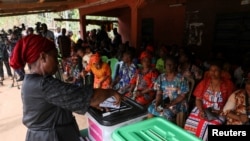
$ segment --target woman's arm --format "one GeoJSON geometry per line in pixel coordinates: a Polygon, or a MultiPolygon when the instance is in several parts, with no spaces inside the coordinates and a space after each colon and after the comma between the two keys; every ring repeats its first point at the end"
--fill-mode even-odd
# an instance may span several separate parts
{"type": "Polygon", "coordinates": [[[79,114],[83,114],[88,110],[89,106],[98,107],[99,107],[99,104],[109,97],[114,96],[117,100],[115,104],[119,104],[121,100],[121,96],[115,91],[111,89],[93,89],[93,85],[89,85],[84,87],[79,87],[73,84],[66,83],[56,79],[51,76],[43,79],[41,83],[41,87],[44,94],[45,99],[47,102],[67,110],[79,113],[79,114]]]}
{"type": "MultiPolygon", "coordinates": [[[[100,88],[105,81],[108,79],[111,78],[111,69],[110,66],[108,64],[103,65],[103,68],[101,68],[105,70],[105,74],[104,74],[105,76],[102,76],[102,80],[101,80],[99,85],[100,85],[100,88]]],[[[108,84],[111,85],[111,84],[108,84]]],[[[111,82],[110,83],[111,83],[111,82]]]]}
{"type": "Polygon", "coordinates": [[[121,95],[119,94],[115,91],[111,89],[94,89],[93,94],[90,101],[90,106],[98,108],[100,103],[104,101],[108,98],[112,96],[114,96],[116,99],[117,100],[116,103],[113,104],[120,104],[121,100],[121,95]]]}
{"type": "Polygon", "coordinates": [[[231,112],[228,112],[226,116],[233,119],[240,121],[243,123],[247,122],[249,120],[246,114],[241,114],[237,115],[235,112],[229,111],[231,112]]]}
{"type": "Polygon", "coordinates": [[[151,78],[147,78],[145,75],[143,78],[143,80],[144,78],[147,84],[147,86],[143,89],[140,91],[139,90],[139,95],[142,95],[147,94],[155,90],[152,88],[154,87],[154,83],[158,76],[158,73],[154,71],[153,71],[149,73],[150,77],[151,78]]]}
{"type": "Polygon", "coordinates": [[[162,91],[157,91],[156,94],[155,107],[156,108],[161,104],[162,98],[162,91]]]}
{"type": "Polygon", "coordinates": [[[138,92],[138,95],[143,95],[151,92],[152,91],[154,90],[151,88],[146,88],[144,89],[136,92],[138,92]]]}
{"type": "Polygon", "coordinates": [[[99,86],[101,87],[103,83],[104,82],[109,78],[111,77],[107,75],[105,76],[104,76],[102,80],[100,82],[99,86]]]}
{"type": "Polygon", "coordinates": [[[204,112],[203,103],[202,104],[202,99],[198,98],[196,98],[195,104],[197,108],[198,108],[200,112],[204,112]]]}
{"type": "Polygon", "coordinates": [[[202,99],[197,97],[196,98],[195,104],[198,109],[199,109],[200,113],[199,114],[201,118],[205,118],[205,115],[203,106],[202,99]]]}
{"type": "Polygon", "coordinates": [[[179,95],[178,95],[176,99],[175,99],[171,102],[169,102],[171,103],[166,106],[168,107],[173,106],[179,103],[180,102],[182,102],[185,98],[185,94],[181,94],[179,95]]]}

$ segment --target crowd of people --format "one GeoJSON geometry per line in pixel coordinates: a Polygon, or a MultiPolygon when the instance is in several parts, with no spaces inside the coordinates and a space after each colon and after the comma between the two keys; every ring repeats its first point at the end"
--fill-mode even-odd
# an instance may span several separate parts
{"type": "MultiPolygon", "coordinates": [[[[148,109],[148,118],[159,116],[164,117],[165,119],[175,123],[187,131],[206,141],[208,136],[207,125],[236,125],[249,124],[250,98],[244,98],[250,96],[249,86],[250,82],[249,78],[249,66],[250,60],[247,54],[243,56],[242,62],[235,67],[223,56],[222,52],[218,52],[213,56],[207,60],[202,61],[187,47],[169,46],[165,45],[155,46],[152,44],[148,44],[141,50],[137,50],[133,47],[129,46],[129,43],[120,42],[119,44],[115,43],[105,35],[101,41],[97,41],[97,35],[93,30],[85,40],[81,41],[81,45],[77,46],[76,51],[78,56],[85,57],[85,50],[88,50],[87,61],[79,62],[83,67],[78,76],[82,77],[85,82],[87,76],[93,79],[93,88],[114,89],[122,95],[131,98],[148,109]],[[118,69],[112,70],[110,62],[101,57],[117,58],[118,69]],[[179,125],[176,120],[178,114],[185,113],[183,117],[183,123],[179,125]],[[209,108],[214,116],[215,115],[214,119],[208,119],[207,111],[209,108]],[[115,73],[115,79],[111,78],[112,73],[115,73]]],[[[116,29],[114,34],[118,34],[116,29]]],[[[117,37],[121,38],[121,34],[117,37]]]]}
{"type": "Polygon", "coordinates": [[[183,116],[184,125],[178,125],[187,131],[206,141],[208,136],[207,125],[236,125],[249,124],[249,108],[250,98],[244,98],[250,96],[249,85],[249,66],[250,60],[247,54],[243,56],[242,62],[233,68],[234,64],[230,64],[226,57],[223,56],[222,52],[218,52],[213,56],[207,60],[202,61],[187,47],[169,46],[165,45],[155,46],[152,44],[145,45],[142,50],[136,50],[127,43],[120,42],[117,46],[108,38],[101,41],[97,41],[94,32],[83,41],[80,51],[83,48],[90,49],[92,55],[89,58],[89,62],[83,66],[84,73],[79,73],[82,78],[86,77],[87,72],[93,75],[93,87],[106,89],[110,88],[115,90],[124,96],[131,98],[148,109],[148,118],[159,116],[163,117],[167,120],[176,123],[176,118],[179,113],[185,113],[186,116],[183,116]],[[118,70],[113,71],[109,62],[102,58],[103,55],[109,58],[116,58],[118,61],[118,70]],[[211,108],[211,112],[217,117],[211,120],[207,118],[207,110],[211,108]],[[110,77],[114,72],[116,76],[114,80],[110,77]],[[97,42],[101,42],[99,46],[97,42]]]}
{"type": "MultiPolygon", "coordinates": [[[[10,65],[17,71],[23,70],[24,62],[29,64],[30,71],[44,77],[39,77],[35,75],[26,76],[23,90],[27,97],[23,103],[29,105],[28,96],[36,90],[34,89],[29,89],[31,85],[38,85],[37,81],[42,81],[44,86],[41,87],[46,90],[39,89],[40,93],[45,93],[45,101],[51,104],[53,108],[58,107],[71,111],[81,113],[86,113],[86,108],[90,105],[95,106],[102,101],[109,96],[114,95],[120,100],[119,96],[131,98],[143,106],[148,110],[147,118],[160,116],[180,126],[187,131],[206,141],[208,136],[207,125],[238,125],[249,124],[250,108],[250,60],[249,55],[245,54],[240,65],[234,68],[223,55],[219,52],[207,60],[201,61],[194,52],[187,47],[181,47],[174,45],[155,45],[149,43],[139,49],[135,47],[130,46],[128,42],[122,41],[122,37],[119,33],[117,28],[113,29],[114,39],[110,38],[102,25],[100,30],[93,29],[87,32],[87,37],[79,38],[77,42],[72,41],[70,36],[66,35],[66,29],[62,28],[61,33],[56,38],[47,28],[46,23],[40,35],[34,35],[33,30],[29,28],[29,34],[19,40],[17,45],[14,46],[14,52],[19,48],[25,48],[22,50],[33,50],[25,52],[23,60],[18,60],[15,53],[10,55],[11,61],[10,65]],[[103,91],[103,97],[95,97],[95,103],[85,94],[86,86],[91,86],[91,89],[96,90],[97,95],[103,91]],[[62,69],[61,77],[57,77],[62,80],[59,81],[54,78],[59,71],[51,66],[57,66],[55,60],[59,61],[59,70],[62,69]],[[184,113],[182,126],[177,124],[176,119],[179,113],[184,113]],[[110,59],[117,59],[115,69],[112,67],[110,59]],[[208,108],[214,116],[213,119],[208,118],[208,108]],[[61,88],[62,97],[55,91],[61,88]],[[20,45],[20,42],[29,43],[30,48],[25,44],[20,45]],[[54,49],[45,48],[44,46],[49,46],[54,49]],[[48,40],[42,42],[43,37],[48,40]],[[30,40],[37,40],[37,44],[30,40]],[[38,49],[41,45],[45,49],[38,49]],[[30,59],[29,55],[36,56],[30,59]],[[71,98],[66,94],[70,92],[71,98]],[[31,84],[27,82],[35,82],[31,84]],[[66,84],[70,84],[68,88],[66,84]],[[83,96],[75,96],[79,94],[83,96]],[[50,40],[54,45],[49,42],[50,40]]],[[[25,123],[31,131],[32,124],[27,118],[25,123]]],[[[30,115],[29,108],[33,108],[27,106],[25,110],[30,115]]],[[[9,72],[8,76],[13,76],[9,72]]],[[[73,119],[68,119],[67,123],[73,119]]],[[[87,93],[93,93],[88,90],[87,93]]],[[[47,109],[46,105],[43,109],[47,109]]],[[[60,112],[66,112],[62,110],[60,112]]]]}

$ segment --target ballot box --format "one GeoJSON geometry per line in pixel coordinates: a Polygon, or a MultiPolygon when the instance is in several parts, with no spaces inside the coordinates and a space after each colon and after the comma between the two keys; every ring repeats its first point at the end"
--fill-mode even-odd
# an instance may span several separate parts
{"type": "Polygon", "coordinates": [[[88,135],[91,141],[112,141],[112,139],[111,135],[114,130],[120,127],[138,122],[146,118],[147,113],[147,109],[143,107],[143,106],[128,98],[128,99],[122,101],[120,105],[120,108],[115,109],[109,108],[109,111],[105,111],[103,112],[99,110],[92,108],[90,108],[86,114],[87,115],[88,125],[88,135]]]}
{"type": "Polygon", "coordinates": [[[112,134],[112,140],[117,141],[203,141],[192,134],[186,131],[182,128],[171,122],[163,118],[159,117],[155,117],[150,119],[145,120],[132,124],[121,127],[116,129],[112,134]]]}

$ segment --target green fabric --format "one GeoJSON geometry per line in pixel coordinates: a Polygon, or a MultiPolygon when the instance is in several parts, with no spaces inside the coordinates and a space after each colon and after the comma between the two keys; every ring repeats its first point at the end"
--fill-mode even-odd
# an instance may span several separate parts
{"type": "Polygon", "coordinates": [[[118,65],[119,61],[117,58],[111,58],[109,59],[108,60],[109,64],[110,64],[112,75],[111,76],[113,81],[115,79],[117,72],[118,65]]]}
{"type": "Polygon", "coordinates": [[[106,56],[101,56],[102,61],[106,63],[108,63],[109,58],[106,56]]]}
{"type": "Polygon", "coordinates": [[[156,63],[156,69],[161,73],[165,72],[164,60],[161,58],[159,58],[156,63]]]}

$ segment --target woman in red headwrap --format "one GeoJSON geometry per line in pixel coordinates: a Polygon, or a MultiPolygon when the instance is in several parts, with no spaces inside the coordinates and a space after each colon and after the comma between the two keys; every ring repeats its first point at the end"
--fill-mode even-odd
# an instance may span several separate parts
{"type": "Polygon", "coordinates": [[[119,94],[110,89],[104,90],[98,89],[94,89],[90,86],[79,87],[73,84],[63,82],[53,77],[53,76],[57,70],[58,63],[57,58],[58,54],[53,42],[39,35],[28,35],[17,42],[10,60],[10,65],[15,69],[23,68],[27,62],[30,69],[30,73],[25,75],[21,90],[23,106],[23,123],[28,129],[26,139],[26,141],[80,141],[80,136],[78,127],[74,118],[72,112],[83,114],[87,111],[90,106],[94,107],[98,107],[98,105],[110,96],[114,96],[117,100],[115,104],[119,104],[121,99],[119,94]]]}
{"type": "Polygon", "coordinates": [[[91,55],[89,64],[86,68],[84,73],[83,71],[83,75],[84,77],[87,73],[88,72],[92,72],[94,76],[94,83],[93,81],[94,88],[99,88],[106,89],[110,88],[111,82],[111,70],[110,65],[106,63],[101,60],[101,56],[97,53],[91,55]]]}
{"type": "Polygon", "coordinates": [[[142,53],[140,57],[142,65],[142,67],[138,69],[136,73],[132,78],[130,82],[130,84],[129,93],[125,95],[129,97],[135,98],[136,102],[142,105],[146,106],[152,102],[152,101],[155,97],[155,92],[153,89],[154,82],[158,76],[158,71],[155,69],[151,67],[151,55],[145,52],[143,53],[142,53]]]}
{"type": "MultiPolygon", "coordinates": [[[[149,45],[145,48],[145,50],[140,53],[139,59],[142,60],[142,57],[146,54],[150,55],[151,61],[150,59],[151,67],[153,67],[155,68],[156,62],[156,58],[154,53],[154,49],[153,46],[149,45]]],[[[141,61],[140,63],[142,63],[141,61]]]]}

